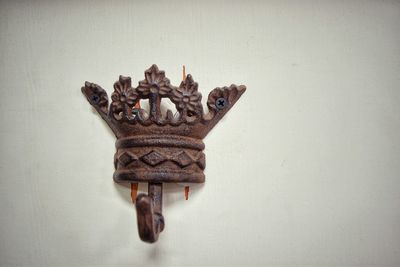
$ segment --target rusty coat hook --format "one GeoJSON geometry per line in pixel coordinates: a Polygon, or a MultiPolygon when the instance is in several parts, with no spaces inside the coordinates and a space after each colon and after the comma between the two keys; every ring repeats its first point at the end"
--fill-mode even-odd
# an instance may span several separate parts
{"type": "Polygon", "coordinates": [[[137,219],[138,225],[139,235],[142,240],[146,242],[152,243],[157,241],[159,233],[164,230],[164,218],[162,214],[162,183],[148,183],[148,195],[143,194],[139,194],[136,200],[137,219]]]}
{"type": "Polygon", "coordinates": [[[118,81],[114,83],[114,93],[110,96],[112,100],[110,106],[106,91],[97,84],[86,82],[82,90],[89,102],[106,122],[112,130],[117,138],[114,160],[115,170],[113,177],[115,182],[128,182],[134,184],[141,182],[148,182],[148,195],[139,194],[136,199],[136,206],[139,236],[143,241],[151,243],[157,241],[159,233],[164,229],[165,224],[162,212],[162,183],[203,183],[205,179],[203,171],[205,167],[204,143],[201,141],[236,102],[246,90],[245,85],[216,88],[211,91],[207,100],[208,113],[204,113],[201,101],[201,95],[198,91],[198,85],[193,79],[191,75],[187,75],[178,87],[173,86],[165,75],[164,71],[160,71],[156,65],[152,65],[145,73],[145,80],[140,81],[138,87],[132,87],[131,77],[120,76],[118,81]],[[168,98],[175,104],[177,111],[175,115],[170,109],[163,115],[161,111],[161,98],[168,98]],[[149,112],[137,106],[140,100],[148,99],[150,106],[149,112]]]}

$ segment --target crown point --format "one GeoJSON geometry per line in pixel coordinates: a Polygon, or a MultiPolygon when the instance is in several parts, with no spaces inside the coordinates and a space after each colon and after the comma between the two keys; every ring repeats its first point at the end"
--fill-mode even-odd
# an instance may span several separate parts
{"type": "Polygon", "coordinates": [[[238,89],[239,91],[244,93],[246,90],[247,89],[245,85],[242,85],[238,86],[238,89]]]}
{"type": "Polygon", "coordinates": [[[131,77],[127,76],[120,75],[119,77],[119,81],[122,81],[120,82],[125,81],[131,81],[131,77]]]}
{"type": "Polygon", "coordinates": [[[189,74],[186,76],[186,80],[189,80],[193,82],[193,78],[191,74],[189,74]]]}
{"type": "Polygon", "coordinates": [[[156,64],[152,64],[150,68],[147,70],[145,71],[148,72],[159,72],[159,69],[157,65],[156,64]]]}

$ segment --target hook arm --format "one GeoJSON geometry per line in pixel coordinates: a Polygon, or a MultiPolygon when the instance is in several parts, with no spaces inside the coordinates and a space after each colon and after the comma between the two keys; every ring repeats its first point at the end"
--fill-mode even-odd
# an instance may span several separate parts
{"type": "Polygon", "coordinates": [[[139,235],[141,239],[145,242],[154,243],[158,238],[159,233],[164,230],[164,218],[162,214],[162,183],[148,183],[148,195],[143,194],[139,194],[136,200],[136,206],[138,227],[139,235]]]}

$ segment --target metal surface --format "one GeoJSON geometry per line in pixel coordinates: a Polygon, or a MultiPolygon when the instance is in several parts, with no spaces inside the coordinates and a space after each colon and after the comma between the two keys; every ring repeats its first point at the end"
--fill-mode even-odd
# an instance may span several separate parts
{"type": "Polygon", "coordinates": [[[178,88],[173,86],[165,75],[164,71],[160,71],[156,65],[152,65],[145,73],[145,79],[139,82],[138,87],[132,87],[131,78],[122,76],[115,82],[110,105],[106,91],[96,84],[88,82],[82,87],[82,91],[90,103],[107,123],[117,137],[116,146],[117,150],[114,157],[115,172],[113,177],[115,182],[149,182],[149,196],[139,195],[136,202],[138,216],[139,232],[141,239],[147,242],[156,242],[158,234],[164,227],[164,220],[161,214],[162,190],[162,183],[169,182],[202,183],[205,179],[203,171],[205,166],[204,144],[202,140],[207,134],[229,110],[246,90],[245,86],[232,85],[228,87],[216,88],[210,92],[207,102],[209,112],[205,114],[201,102],[201,95],[198,91],[198,85],[193,79],[191,75],[187,75],[178,88]],[[163,98],[167,98],[175,104],[177,111],[175,115],[169,109],[162,115],[161,106],[163,98]],[[134,106],[139,102],[148,99],[150,108],[149,112],[134,106]]]}
{"type": "Polygon", "coordinates": [[[139,235],[142,240],[148,242],[152,243],[157,241],[159,233],[164,230],[164,218],[162,214],[162,183],[148,183],[148,196],[144,194],[139,194],[136,201],[137,218],[138,224],[139,235]]]}

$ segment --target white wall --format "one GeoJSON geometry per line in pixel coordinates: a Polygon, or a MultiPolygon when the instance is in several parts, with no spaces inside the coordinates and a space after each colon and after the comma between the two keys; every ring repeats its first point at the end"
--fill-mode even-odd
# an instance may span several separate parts
{"type": "Polygon", "coordinates": [[[108,1],[3,1],[0,5],[0,124],[0,266],[341,266],[400,266],[400,3],[396,1],[275,1],[265,2],[163,1],[114,2],[108,1]],[[143,78],[143,71],[155,62],[175,84],[180,83],[182,63],[199,83],[204,102],[209,91],[215,87],[234,83],[247,85],[248,91],[205,140],[207,160],[206,184],[192,189],[189,201],[183,200],[183,187],[167,186],[164,201],[166,228],[156,245],[148,245],[138,240],[134,207],[129,201],[130,189],[112,183],[114,137],[81,94],[80,89],[85,80],[96,82],[110,91],[119,74],[131,75],[135,83],[143,78]]]}

